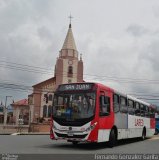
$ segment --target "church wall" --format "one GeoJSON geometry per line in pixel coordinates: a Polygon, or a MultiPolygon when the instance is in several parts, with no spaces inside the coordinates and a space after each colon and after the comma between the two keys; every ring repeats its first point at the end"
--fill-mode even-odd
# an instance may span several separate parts
{"type": "Polygon", "coordinates": [[[69,78],[72,82],[73,84],[73,82],[77,82],[77,70],[78,60],[73,60],[72,59],[73,63],[72,65],[69,65],[69,59],[63,59],[63,82],[61,83],[65,84],[63,83],[68,83],[69,78]],[[72,77],[68,77],[68,67],[71,66],[73,67],[73,76],[72,77]]]}
{"type": "Polygon", "coordinates": [[[37,92],[33,93],[34,97],[33,95],[34,99],[34,116],[35,114],[34,118],[35,122],[37,118],[39,118],[40,113],[41,99],[41,92],[37,92]]]}
{"type": "Polygon", "coordinates": [[[63,59],[59,58],[58,60],[57,58],[56,67],[56,75],[55,73],[56,79],[56,87],[60,84],[62,83],[63,79],[62,75],[63,73],[63,59]]]}
{"type": "MultiPolygon", "coordinates": [[[[49,107],[47,106],[52,106],[52,100],[49,100],[48,98],[48,104],[46,101],[46,97],[45,99],[44,94],[47,94],[45,93],[44,92],[41,96],[41,102],[40,113],[40,117],[44,117],[43,112],[43,107],[45,106],[49,107]]],[[[48,95],[52,95],[53,98],[53,93],[49,93],[46,95],[50,96],[48,95]]],[[[48,113],[48,109],[47,107],[47,111],[48,113]]]]}
{"type": "Polygon", "coordinates": [[[83,63],[84,62],[80,61],[78,63],[78,71],[77,78],[77,82],[83,82],[83,63]]]}
{"type": "Polygon", "coordinates": [[[55,81],[52,82],[47,82],[43,85],[42,89],[43,87],[43,91],[41,95],[41,99],[40,112],[40,117],[44,117],[43,112],[44,105],[45,106],[47,106],[47,113],[48,111],[48,106],[52,106],[52,100],[51,100],[48,98],[48,102],[47,104],[46,99],[44,95],[45,95],[46,93],[49,98],[49,95],[52,95],[53,98],[53,91],[55,91],[56,83],[55,81]],[[44,91],[46,90],[49,90],[49,92],[44,91]]]}

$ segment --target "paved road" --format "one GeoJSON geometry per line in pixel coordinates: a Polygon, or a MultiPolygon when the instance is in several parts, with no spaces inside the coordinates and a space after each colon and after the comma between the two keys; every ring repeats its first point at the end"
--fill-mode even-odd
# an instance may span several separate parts
{"type": "Polygon", "coordinates": [[[70,143],[65,141],[53,141],[49,139],[49,135],[19,135],[15,136],[11,135],[0,135],[0,154],[4,153],[17,154],[94,154],[121,153],[127,153],[132,154],[137,153],[144,154],[151,153],[155,153],[153,154],[159,153],[159,136],[155,136],[150,139],[143,141],[138,140],[140,139],[123,140],[119,141],[117,146],[112,148],[109,148],[106,143],[94,144],[89,144],[83,143],[76,145],[78,146],[74,146],[70,143]]]}

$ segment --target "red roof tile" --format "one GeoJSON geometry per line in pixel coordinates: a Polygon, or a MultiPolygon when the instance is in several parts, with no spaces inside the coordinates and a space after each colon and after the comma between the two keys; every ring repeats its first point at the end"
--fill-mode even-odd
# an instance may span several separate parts
{"type": "Polygon", "coordinates": [[[27,106],[28,104],[28,99],[23,99],[21,100],[16,102],[11,105],[22,106],[27,106]]]}

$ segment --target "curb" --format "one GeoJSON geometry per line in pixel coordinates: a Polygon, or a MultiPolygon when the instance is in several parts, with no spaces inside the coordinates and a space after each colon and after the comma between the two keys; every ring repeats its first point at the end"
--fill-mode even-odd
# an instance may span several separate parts
{"type": "Polygon", "coordinates": [[[0,135],[11,135],[13,133],[0,133],[0,135]]]}
{"type": "Polygon", "coordinates": [[[18,134],[18,136],[21,135],[50,135],[50,133],[0,133],[0,135],[13,135],[17,136],[18,134]]]}
{"type": "Polygon", "coordinates": [[[20,133],[17,135],[50,135],[50,133],[20,133]]]}

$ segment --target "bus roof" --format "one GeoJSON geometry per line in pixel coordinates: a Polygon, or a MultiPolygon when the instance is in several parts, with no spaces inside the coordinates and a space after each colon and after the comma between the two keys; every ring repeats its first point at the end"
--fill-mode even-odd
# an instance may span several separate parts
{"type": "Polygon", "coordinates": [[[138,102],[143,104],[144,105],[150,106],[151,104],[136,98],[130,95],[127,95],[127,98],[138,102]]]}

